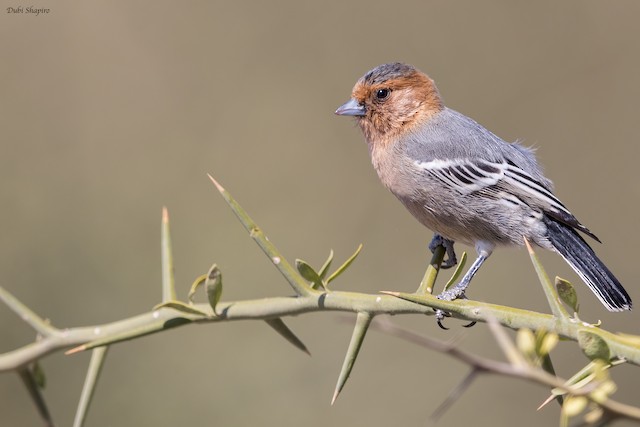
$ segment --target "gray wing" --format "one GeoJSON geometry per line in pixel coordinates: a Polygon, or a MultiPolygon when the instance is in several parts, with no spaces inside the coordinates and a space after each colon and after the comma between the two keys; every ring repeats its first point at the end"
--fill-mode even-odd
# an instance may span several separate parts
{"type": "Polygon", "coordinates": [[[525,204],[555,219],[587,234],[599,242],[599,239],[577,220],[574,216],[553,193],[552,183],[543,174],[536,160],[533,150],[516,143],[509,144],[470,118],[449,108],[446,108],[417,133],[413,135],[409,156],[416,160],[415,165],[421,173],[428,174],[454,191],[464,194],[474,194],[517,204],[525,204]]]}
{"type": "Polygon", "coordinates": [[[422,174],[426,174],[438,181],[451,190],[463,195],[477,195],[518,205],[526,205],[585,233],[599,241],[597,237],[578,221],[575,217],[553,193],[550,189],[512,161],[504,158],[496,161],[481,159],[456,158],[443,160],[439,159],[427,161],[415,161],[415,166],[422,174]]]}

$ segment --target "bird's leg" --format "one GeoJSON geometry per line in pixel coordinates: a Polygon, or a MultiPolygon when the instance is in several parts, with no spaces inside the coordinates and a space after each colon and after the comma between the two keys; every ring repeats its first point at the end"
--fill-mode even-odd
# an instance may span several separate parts
{"type": "MultiPolygon", "coordinates": [[[[471,281],[481,266],[488,258],[491,254],[494,246],[483,242],[478,242],[476,245],[476,249],[478,253],[478,258],[477,258],[459,283],[437,296],[438,299],[449,301],[452,301],[459,298],[465,298],[465,292],[471,281]]],[[[438,325],[443,329],[447,329],[441,323],[444,318],[450,316],[442,310],[437,309],[435,314],[438,325]]]]}
{"type": "Polygon", "coordinates": [[[465,291],[469,285],[470,282],[481,266],[488,257],[488,255],[484,254],[480,254],[469,269],[460,282],[448,290],[443,292],[436,297],[439,299],[450,301],[457,299],[464,296],[465,291]]]}
{"type": "Polygon", "coordinates": [[[457,259],[454,248],[454,241],[447,239],[436,233],[433,237],[429,245],[429,250],[433,253],[439,245],[445,248],[447,259],[442,262],[440,268],[447,269],[452,267],[457,264],[457,259]]]}

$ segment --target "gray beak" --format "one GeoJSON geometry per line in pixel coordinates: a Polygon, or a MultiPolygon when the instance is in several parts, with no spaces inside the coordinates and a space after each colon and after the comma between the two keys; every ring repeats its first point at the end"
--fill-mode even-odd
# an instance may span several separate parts
{"type": "Polygon", "coordinates": [[[359,104],[355,99],[351,98],[351,99],[339,107],[335,112],[336,115],[351,116],[363,116],[366,114],[365,107],[359,104]]]}

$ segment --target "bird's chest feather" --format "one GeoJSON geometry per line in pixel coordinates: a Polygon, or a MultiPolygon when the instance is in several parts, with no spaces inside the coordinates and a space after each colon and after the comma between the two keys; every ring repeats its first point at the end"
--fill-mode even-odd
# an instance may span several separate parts
{"type": "Polygon", "coordinates": [[[418,187],[415,181],[416,177],[414,173],[414,168],[409,158],[405,155],[400,146],[382,143],[369,143],[369,147],[372,163],[383,185],[399,198],[410,197],[418,187]]]}

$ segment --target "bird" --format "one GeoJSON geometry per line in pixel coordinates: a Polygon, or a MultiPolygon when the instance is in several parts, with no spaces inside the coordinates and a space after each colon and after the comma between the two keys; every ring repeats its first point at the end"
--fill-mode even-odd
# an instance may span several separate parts
{"type": "MultiPolygon", "coordinates": [[[[525,240],[545,249],[558,252],[609,311],[632,310],[631,298],[619,281],[598,257],[579,232],[601,242],[598,238],[574,216],[555,195],[552,182],[544,176],[533,149],[516,142],[506,142],[472,119],[446,106],[433,80],[426,74],[409,64],[395,62],[377,66],[362,76],[353,87],[350,99],[335,111],[337,115],[354,117],[364,136],[373,166],[381,182],[419,222],[435,233],[430,248],[442,245],[446,250],[445,267],[457,263],[453,244],[457,242],[474,247],[478,256],[460,281],[450,289],[438,295],[439,299],[451,301],[466,297],[465,292],[475,274],[496,248],[503,246],[522,246],[525,240]]],[[[437,309],[436,316],[439,326],[447,313],[437,309]]]]}

